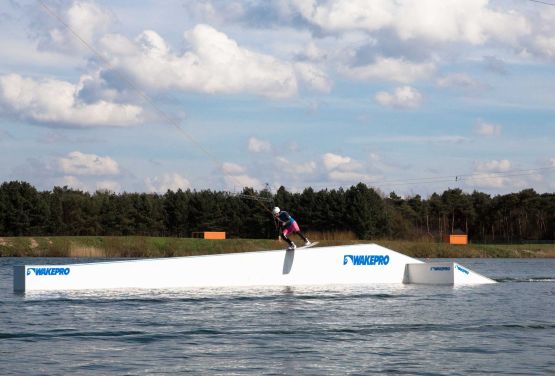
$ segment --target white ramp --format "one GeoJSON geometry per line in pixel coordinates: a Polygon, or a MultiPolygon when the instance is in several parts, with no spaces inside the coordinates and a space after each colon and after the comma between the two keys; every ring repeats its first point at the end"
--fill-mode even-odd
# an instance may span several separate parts
{"type": "Polygon", "coordinates": [[[14,267],[14,291],[144,288],[146,289],[233,286],[285,286],[308,285],[362,284],[401,283],[406,282],[406,264],[422,264],[421,261],[375,244],[363,244],[359,245],[311,248],[288,251],[282,250],[171,258],[60,265],[27,265],[14,267]]]}
{"type": "Polygon", "coordinates": [[[407,264],[404,283],[417,284],[438,284],[443,285],[447,284],[458,285],[469,285],[493,283],[496,282],[457,263],[451,262],[431,262],[429,263],[423,263],[407,264]]]}

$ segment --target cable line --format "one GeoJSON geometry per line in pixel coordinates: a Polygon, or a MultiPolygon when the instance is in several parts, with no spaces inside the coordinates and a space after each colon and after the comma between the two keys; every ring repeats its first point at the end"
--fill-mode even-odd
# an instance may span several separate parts
{"type": "MultiPolygon", "coordinates": [[[[457,182],[456,183],[469,180],[476,181],[482,181],[497,178],[524,176],[528,176],[540,173],[541,172],[551,172],[555,170],[555,166],[549,167],[541,167],[533,169],[518,169],[501,172],[481,172],[470,174],[465,174],[449,175],[429,177],[403,179],[385,180],[372,180],[360,181],[368,186],[381,187],[392,187],[408,185],[457,182]]],[[[345,188],[341,185],[335,187],[337,188],[331,188],[329,184],[312,184],[310,188],[323,187],[333,189],[345,188]]]]}
{"type": "MultiPolygon", "coordinates": [[[[170,116],[163,110],[145,93],[129,79],[122,74],[98,51],[89,43],[85,40],[74,30],[55,12],[46,5],[43,0],[37,0],[48,14],[55,19],[61,24],[76,38],[100,60],[107,68],[112,70],[119,79],[126,84],[142,98],[145,102],[149,104],[160,117],[168,123],[172,125],[177,131],[200,150],[220,169],[222,168],[223,164],[217,157],[208,150],[199,142],[183,129],[175,119],[170,116]]],[[[253,199],[257,201],[267,211],[271,214],[271,210],[254,195],[249,195],[253,199]]],[[[229,179],[235,182],[239,186],[243,185],[232,175],[228,175],[229,179]]]]}
{"type": "Polygon", "coordinates": [[[544,167],[533,169],[524,169],[499,172],[481,172],[470,174],[463,174],[443,176],[419,178],[414,178],[401,180],[383,181],[371,181],[367,183],[373,184],[377,183],[381,184],[386,183],[392,183],[390,185],[427,184],[425,183],[448,182],[455,181],[455,182],[467,180],[486,180],[499,177],[508,177],[532,175],[540,171],[555,170],[555,166],[553,167],[544,167]]]}
{"type": "Polygon", "coordinates": [[[528,1],[542,4],[551,6],[555,7],[555,4],[542,1],[538,0],[528,0],[528,1]]]}
{"type": "MultiPolygon", "coordinates": [[[[37,0],[47,13],[62,25],[103,63],[105,67],[113,71],[117,77],[136,93],[145,102],[150,105],[155,112],[162,119],[173,126],[178,132],[201,151],[221,170],[223,164],[218,158],[181,127],[177,120],[170,116],[163,110],[145,93],[134,83],[115,68],[106,57],[105,57],[75,31],[55,12],[47,6],[43,0],[37,0]]],[[[399,180],[370,180],[363,183],[380,187],[388,187],[404,185],[423,184],[450,182],[458,182],[468,180],[486,180],[501,177],[508,177],[532,175],[536,172],[551,170],[555,169],[555,166],[551,167],[543,167],[535,169],[517,170],[502,172],[486,172],[470,174],[461,174],[445,176],[414,178],[399,180]]],[[[271,213],[271,210],[262,201],[273,202],[273,200],[265,197],[257,196],[253,194],[239,194],[227,192],[228,194],[243,198],[253,199],[259,203],[267,211],[271,213]]],[[[238,186],[242,186],[239,180],[232,175],[226,176],[238,186]]],[[[527,0],[529,1],[543,4],[555,7],[555,4],[550,3],[538,0],[527,0]]]]}

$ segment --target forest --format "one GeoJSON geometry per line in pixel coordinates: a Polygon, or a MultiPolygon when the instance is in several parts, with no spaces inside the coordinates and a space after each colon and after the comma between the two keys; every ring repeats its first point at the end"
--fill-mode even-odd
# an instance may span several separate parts
{"type": "Polygon", "coordinates": [[[470,241],[480,243],[546,242],[555,239],[555,193],[539,194],[530,188],[514,193],[493,196],[480,192],[465,193],[460,189],[449,189],[422,199],[420,195],[402,197],[393,192],[387,195],[362,183],[346,188],[314,191],[311,187],[294,193],[280,187],[275,193],[244,188],[241,194],[208,190],[168,191],[164,194],[146,193],[116,193],[105,191],[90,193],[65,187],[55,187],[50,191],[40,191],[27,182],[11,181],[0,185],[0,236],[83,236],[87,235],[110,236],[128,235],[190,237],[194,231],[226,231],[229,238],[271,239],[277,237],[277,230],[270,211],[274,205],[288,211],[298,222],[305,232],[335,232],[348,231],[354,233],[358,239],[392,239],[419,240],[426,238],[440,240],[444,235],[459,231],[469,234],[470,241]]]}

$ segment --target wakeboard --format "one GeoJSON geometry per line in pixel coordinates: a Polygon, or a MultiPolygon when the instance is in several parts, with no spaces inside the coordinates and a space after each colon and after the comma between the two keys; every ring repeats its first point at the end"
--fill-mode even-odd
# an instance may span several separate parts
{"type": "MultiPolygon", "coordinates": [[[[312,247],[318,244],[319,243],[317,240],[316,242],[312,242],[308,245],[296,247],[296,250],[304,249],[312,247]]],[[[289,248],[288,248],[285,250],[289,250],[289,248]]]]}

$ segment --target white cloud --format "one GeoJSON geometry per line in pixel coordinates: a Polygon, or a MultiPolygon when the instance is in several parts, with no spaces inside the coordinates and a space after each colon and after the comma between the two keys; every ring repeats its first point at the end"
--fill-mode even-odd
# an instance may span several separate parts
{"type": "Polygon", "coordinates": [[[490,137],[493,136],[500,136],[502,131],[502,126],[497,124],[487,123],[488,122],[479,121],[477,125],[475,127],[475,131],[478,135],[490,137]]]}
{"type": "Polygon", "coordinates": [[[73,189],[77,190],[86,191],[88,190],[85,184],[82,182],[77,178],[73,176],[65,176],[55,184],[63,187],[66,186],[73,189]]]}
{"type": "Polygon", "coordinates": [[[331,90],[332,84],[326,73],[312,64],[304,63],[295,63],[295,69],[300,79],[307,83],[308,86],[318,91],[329,93],[331,90]]]}
{"type": "Polygon", "coordinates": [[[315,172],[317,166],[316,162],[312,161],[307,161],[309,162],[294,164],[293,168],[293,172],[300,174],[306,175],[307,174],[311,174],[315,172]]]}
{"type": "Polygon", "coordinates": [[[396,90],[392,93],[388,93],[383,91],[376,94],[375,99],[380,105],[388,107],[403,108],[415,108],[419,107],[422,102],[422,96],[420,92],[413,88],[409,86],[405,86],[394,89],[396,90]]]}
{"type": "Polygon", "coordinates": [[[229,162],[224,162],[222,165],[222,170],[224,174],[243,174],[246,170],[244,167],[238,164],[233,163],[229,162]]]}
{"type": "Polygon", "coordinates": [[[555,59],[555,7],[545,7],[541,12],[539,19],[533,20],[536,28],[536,33],[530,42],[531,46],[527,46],[531,52],[543,57],[546,57],[552,60],[555,59]]]}
{"type": "Polygon", "coordinates": [[[530,26],[524,17],[512,11],[505,12],[488,8],[489,0],[466,0],[462,2],[458,0],[423,0],[413,1],[409,0],[393,2],[386,0],[330,0],[326,1],[304,0],[289,0],[306,20],[328,31],[337,31],[362,30],[370,33],[382,30],[393,30],[401,40],[418,39],[433,42],[464,42],[472,44],[482,44],[493,38],[512,44],[520,37],[530,33],[530,26]]]}
{"type": "Polygon", "coordinates": [[[313,40],[310,40],[307,45],[303,46],[303,49],[300,55],[311,61],[320,61],[326,58],[327,56],[325,50],[324,50],[320,48],[315,44],[313,40]]]}
{"type": "Polygon", "coordinates": [[[551,167],[554,167],[555,169],[555,158],[551,158],[550,161],[551,167]]]}
{"type": "Polygon", "coordinates": [[[248,149],[250,152],[257,153],[267,152],[271,151],[271,146],[270,142],[258,139],[254,137],[250,137],[248,141],[248,149]]]}
{"type": "Polygon", "coordinates": [[[119,34],[110,33],[105,35],[100,39],[98,43],[101,50],[105,53],[107,57],[112,56],[119,56],[121,57],[132,56],[139,53],[139,49],[137,45],[132,41],[123,35],[119,34]]]}
{"type": "Polygon", "coordinates": [[[261,189],[264,187],[260,180],[256,178],[249,176],[245,167],[235,163],[229,162],[224,162],[222,165],[222,171],[224,175],[224,180],[225,184],[228,189],[241,189],[245,187],[251,187],[255,189],[261,189]]]}
{"type": "Polygon", "coordinates": [[[177,173],[167,173],[159,177],[157,176],[153,178],[148,177],[144,180],[146,188],[148,192],[164,193],[169,190],[173,191],[190,189],[191,185],[188,180],[177,173]]]}
{"type": "Polygon", "coordinates": [[[471,139],[463,136],[453,135],[421,136],[401,135],[399,136],[382,136],[380,137],[376,136],[366,137],[360,136],[349,139],[349,143],[358,144],[372,142],[385,144],[390,143],[424,144],[430,143],[437,144],[455,144],[467,142],[471,139]]]}
{"type": "Polygon", "coordinates": [[[350,171],[332,171],[328,174],[328,178],[332,181],[341,182],[348,182],[354,184],[360,182],[368,182],[376,180],[376,178],[370,175],[358,172],[350,171]]]}
{"type": "Polygon", "coordinates": [[[511,168],[511,163],[507,160],[492,160],[490,161],[481,161],[475,162],[474,172],[470,178],[466,179],[466,184],[469,186],[473,186],[483,188],[503,189],[511,184],[511,179],[503,175],[503,173],[508,172],[511,168]]]}
{"type": "Polygon", "coordinates": [[[510,160],[495,160],[480,162],[476,162],[475,166],[475,170],[479,172],[506,172],[510,170],[511,166],[510,160]]]}
{"type": "Polygon", "coordinates": [[[250,176],[245,174],[239,175],[227,175],[223,177],[228,188],[241,188],[248,187],[253,188],[259,190],[263,188],[264,186],[259,179],[250,176]]]}
{"type": "Polygon", "coordinates": [[[291,2],[300,12],[303,17],[309,21],[325,29],[334,31],[354,29],[361,29],[369,31],[377,30],[389,25],[393,22],[393,5],[390,1],[384,0],[375,0],[371,2],[360,0],[345,0],[317,2],[313,0],[291,0],[291,2]]]}
{"type": "Polygon", "coordinates": [[[493,188],[500,189],[506,187],[508,183],[508,179],[502,176],[497,175],[489,173],[475,173],[471,178],[467,179],[467,185],[480,187],[483,188],[493,188]]]}
{"type": "Polygon", "coordinates": [[[106,100],[100,99],[92,103],[85,103],[79,99],[79,92],[82,86],[63,81],[52,79],[46,79],[39,81],[29,78],[25,78],[17,74],[0,75],[0,107],[25,119],[30,119],[37,122],[50,124],[54,123],[77,126],[125,126],[136,125],[142,121],[142,109],[136,105],[114,103],[106,100]]]}
{"type": "Polygon", "coordinates": [[[429,77],[435,70],[435,65],[432,63],[414,63],[402,58],[394,58],[378,57],[374,63],[369,65],[350,67],[344,67],[340,70],[347,76],[356,80],[375,80],[394,81],[404,83],[409,83],[429,77]]]}
{"type": "Polygon", "coordinates": [[[327,153],[322,156],[323,163],[327,176],[329,180],[334,182],[349,183],[368,182],[376,179],[371,175],[366,171],[369,166],[355,160],[350,157],[338,155],[333,153],[327,153]]]}
{"type": "Polygon", "coordinates": [[[44,187],[44,189],[50,189],[54,186],[67,186],[70,188],[80,190],[85,192],[106,191],[117,193],[122,192],[122,187],[120,182],[112,180],[99,179],[98,175],[82,175],[76,176],[72,174],[64,175],[60,177],[55,166],[53,167],[48,163],[43,163],[45,164],[31,166],[32,175],[30,175],[30,179],[32,179],[40,186],[44,187]],[[40,167],[40,171],[34,170],[40,167]]]}
{"type": "Polygon", "coordinates": [[[298,175],[303,175],[312,174],[316,171],[317,165],[315,161],[310,161],[303,163],[297,163],[291,162],[287,159],[283,157],[277,157],[276,160],[278,163],[281,170],[298,175]]]}
{"type": "Polygon", "coordinates": [[[0,39],[0,48],[2,51],[2,62],[4,66],[21,67],[31,67],[34,69],[54,69],[58,70],[65,69],[71,69],[82,63],[82,57],[75,55],[70,55],[66,54],[61,51],[38,49],[36,41],[30,41],[25,38],[19,38],[17,39],[11,38],[0,39]]]}
{"type": "Polygon", "coordinates": [[[96,190],[101,191],[105,191],[117,193],[121,191],[122,189],[121,185],[118,183],[119,182],[106,180],[107,181],[100,181],[96,183],[96,190]]]}
{"type": "MultiPolygon", "coordinates": [[[[142,85],[154,89],[169,89],[190,90],[208,93],[250,93],[272,98],[286,98],[297,94],[297,80],[293,66],[268,55],[259,53],[240,47],[236,41],[208,25],[200,24],[183,35],[191,49],[182,55],[174,54],[160,35],[150,30],[145,31],[133,42],[127,41],[121,36],[111,36],[102,40],[102,46],[113,67],[124,72],[142,85]]],[[[321,84],[315,81],[315,85],[321,84]]]]}
{"type": "Polygon", "coordinates": [[[73,151],[63,158],[58,158],[58,165],[60,169],[64,174],[75,175],[115,175],[119,173],[119,167],[116,161],[109,157],[101,157],[94,154],[85,154],[78,151],[73,151]]]}
{"type": "Polygon", "coordinates": [[[535,38],[534,43],[535,48],[537,49],[539,53],[543,55],[551,58],[555,57],[555,37],[549,36],[540,35],[535,38]]]}
{"type": "Polygon", "coordinates": [[[340,166],[349,164],[353,160],[349,157],[347,157],[339,155],[332,153],[327,153],[322,156],[324,167],[329,171],[337,168],[340,166]]]}
{"type": "MultiPolygon", "coordinates": [[[[107,11],[101,8],[93,2],[85,1],[74,1],[66,10],[61,13],[61,17],[66,24],[82,39],[87,43],[91,44],[101,35],[105,34],[114,22],[114,17],[107,11]]],[[[58,27],[50,30],[48,34],[51,42],[57,49],[64,50],[71,49],[86,50],[87,48],[82,41],[78,40],[73,33],[64,27],[58,27]]]]}
{"type": "Polygon", "coordinates": [[[370,153],[369,155],[369,159],[374,162],[378,162],[382,160],[382,158],[379,154],[375,153],[370,153]]]}
{"type": "Polygon", "coordinates": [[[488,0],[467,0],[463,2],[456,0],[443,0],[439,2],[434,0],[418,0],[420,1],[401,2],[402,6],[398,8],[399,13],[395,19],[395,28],[402,39],[424,39],[437,42],[464,42],[476,45],[484,43],[493,38],[509,43],[514,43],[516,39],[530,32],[530,27],[524,17],[513,12],[509,11],[504,12],[490,9],[488,0]]]}
{"type": "Polygon", "coordinates": [[[449,74],[444,76],[437,79],[437,85],[442,88],[459,87],[469,89],[477,89],[485,87],[483,84],[471,77],[467,74],[463,73],[455,73],[449,74]]]}
{"type": "Polygon", "coordinates": [[[224,162],[221,166],[221,172],[223,175],[223,179],[226,189],[235,190],[239,190],[246,187],[253,188],[258,190],[264,188],[264,185],[258,178],[250,176],[247,172],[247,168],[244,166],[236,163],[230,162],[224,162]]]}

